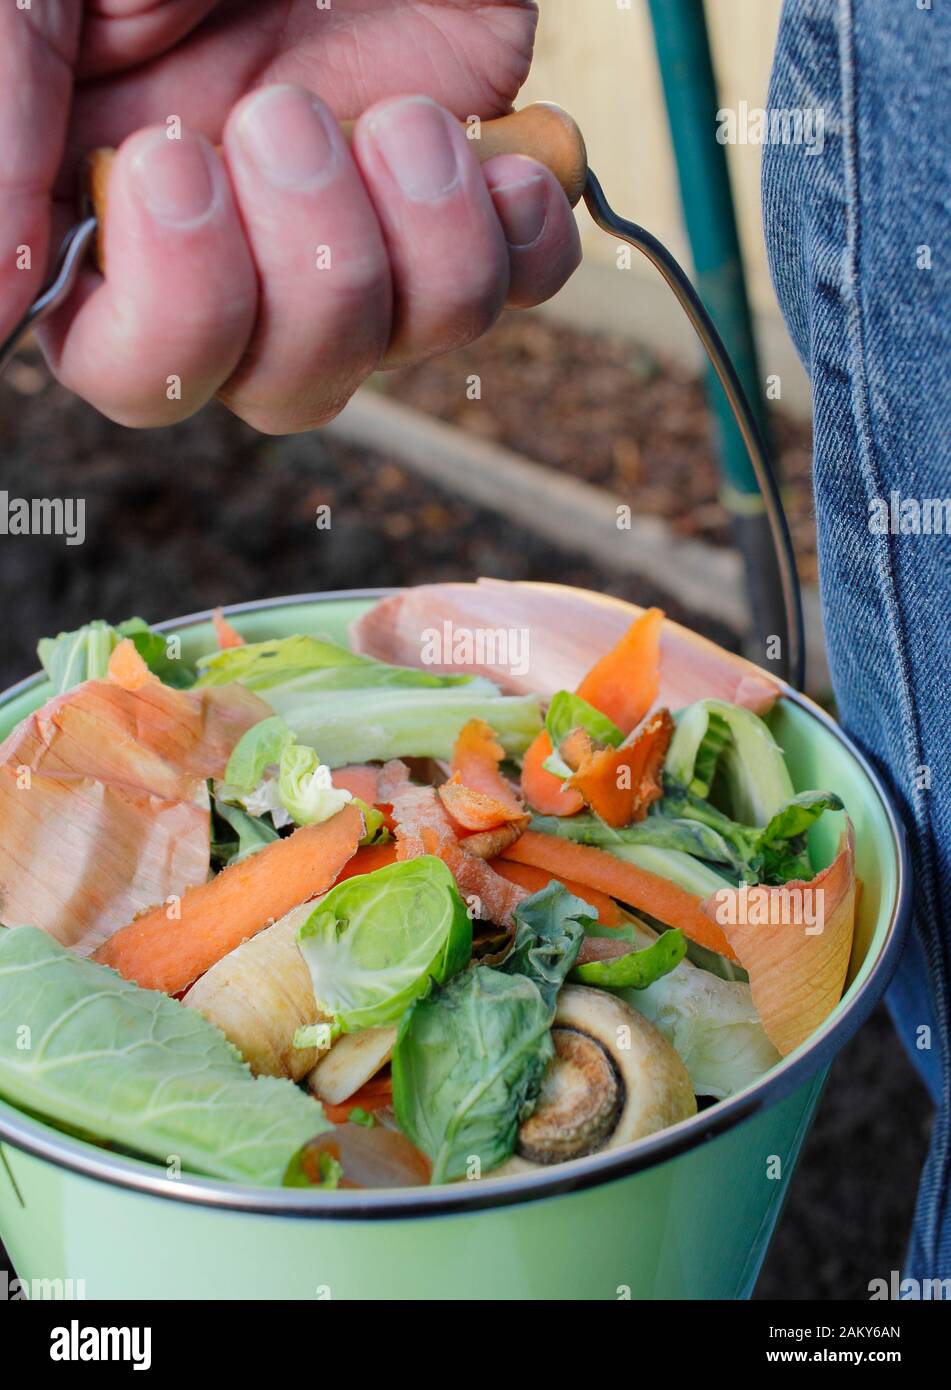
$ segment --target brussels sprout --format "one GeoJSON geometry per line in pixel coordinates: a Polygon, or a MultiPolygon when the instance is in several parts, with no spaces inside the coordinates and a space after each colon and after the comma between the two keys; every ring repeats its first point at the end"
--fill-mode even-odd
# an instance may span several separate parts
{"type": "Polygon", "coordinates": [[[330,1016],[344,1033],[395,1022],[416,998],[427,991],[431,980],[442,983],[466,965],[471,955],[472,925],[449,869],[439,858],[426,855],[348,879],[326,894],[297,932],[298,945],[311,974],[316,1004],[323,1015],[330,1016]]]}

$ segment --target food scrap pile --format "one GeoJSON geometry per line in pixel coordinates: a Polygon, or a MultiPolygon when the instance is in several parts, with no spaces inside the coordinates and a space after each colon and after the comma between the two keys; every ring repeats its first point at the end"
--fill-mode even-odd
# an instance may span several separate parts
{"type": "Polygon", "coordinates": [[[39,644],[50,697],[0,745],[0,1022],[28,1028],[39,1045],[18,1050],[13,1026],[0,1028],[0,1098],[134,1156],[161,1162],[173,1151],[192,1172],[234,1181],[324,1188],[402,1186],[528,1173],[638,1141],[746,1088],[807,1039],[839,1002],[849,965],[856,897],[852,827],[835,791],[795,788],[768,719],[781,690],[759,670],[648,611],[557,586],[490,583],[419,586],[380,601],[354,623],[348,648],[312,633],[249,643],[219,614],[214,648],[187,662],[176,644],[135,618],[117,627],[99,621],[39,644]],[[824,867],[813,862],[809,832],[826,815],[839,820],[840,850],[824,867]],[[453,641],[433,665],[432,634],[477,633],[460,670],[453,641]],[[527,661],[506,661],[505,633],[522,634],[527,661]]]}

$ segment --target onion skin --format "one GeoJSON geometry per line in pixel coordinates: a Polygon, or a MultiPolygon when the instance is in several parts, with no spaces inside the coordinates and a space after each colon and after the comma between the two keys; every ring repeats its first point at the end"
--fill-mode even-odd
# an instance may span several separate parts
{"type": "Polygon", "coordinates": [[[333,1133],[320,1135],[302,1150],[301,1156],[303,1171],[319,1175],[319,1158],[322,1152],[340,1163],[342,1170],[339,1187],[365,1189],[396,1188],[428,1185],[431,1173],[430,1161],[399,1131],[377,1124],[369,1128],[351,1123],[338,1125],[333,1133]]]}
{"type": "Polygon", "coordinates": [[[183,1003],[198,1010],[226,1034],[257,1075],[285,1077],[298,1082],[312,1070],[321,1052],[315,1048],[294,1048],[293,1041],[297,1029],[321,1021],[314,998],[310,974],[296,943],[297,926],[313,911],[313,903],[305,903],[227,954],[202,976],[184,996],[183,1003]]]}

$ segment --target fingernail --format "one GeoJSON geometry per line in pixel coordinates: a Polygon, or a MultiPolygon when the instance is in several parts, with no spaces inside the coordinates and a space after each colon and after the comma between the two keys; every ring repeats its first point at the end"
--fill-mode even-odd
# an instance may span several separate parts
{"type": "Polygon", "coordinates": [[[452,191],[459,184],[459,168],[448,115],[429,98],[411,97],[389,103],[370,119],[369,127],[379,152],[404,195],[412,201],[427,202],[437,201],[452,191]]]}
{"type": "Polygon", "coordinates": [[[491,188],[493,202],[507,241],[513,248],[523,248],[534,244],[540,237],[548,217],[548,200],[543,190],[543,176],[535,174],[524,179],[501,184],[491,188]]]}
{"type": "Polygon", "coordinates": [[[320,184],[330,175],[337,161],[337,145],[330,119],[307,92],[295,87],[273,86],[261,90],[243,107],[237,126],[239,137],[262,174],[278,187],[305,191],[320,184]]]}
{"type": "Polygon", "coordinates": [[[184,227],[204,219],[215,204],[216,189],[214,165],[215,156],[210,144],[201,137],[185,132],[177,139],[169,139],[163,131],[154,131],[142,141],[132,160],[131,175],[141,200],[156,220],[171,226],[184,227]]]}

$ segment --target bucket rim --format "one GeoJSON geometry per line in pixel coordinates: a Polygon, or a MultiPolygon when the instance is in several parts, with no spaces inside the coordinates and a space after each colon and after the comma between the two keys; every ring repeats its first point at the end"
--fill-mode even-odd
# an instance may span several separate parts
{"type": "MultiPolygon", "coordinates": [[[[575,1193],[632,1176],[700,1147],[792,1094],[828,1065],[868,1018],[893,977],[905,941],[911,914],[912,873],[906,833],[880,775],[852,740],[820,705],[781,681],[783,697],[799,707],[843,745],[867,777],[878,798],[889,827],[896,868],[896,894],[888,926],[869,974],[835,1022],[823,1024],[800,1055],[784,1061],[742,1093],[627,1147],[589,1156],[540,1172],[439,1187],[337,1191],[330,1195],[286,1188],[253,1187],[197,1176],[170,1178],[155,1165],[111,1153],[72,1138],[0,1101],[0,1160],[4,1160],[3,1143],[50,1164],[89,1179],[143,1195],[221,1210],[291,1219],[380,1221],[445,1216],[532,1202],[575,1193]]],[[[224,606],[221,611],[230,616],[347,600],[376,600],[402,591],[397,587],[336,590],[256,600],[224,606]]],[[[46,676],[41,671],[0,692],[0,708],[42,683],[46,676]]],[[[155,630],[173,630],[212,620],[212,609],[154,623],[155,630]]]]}

